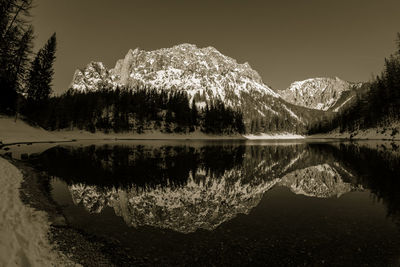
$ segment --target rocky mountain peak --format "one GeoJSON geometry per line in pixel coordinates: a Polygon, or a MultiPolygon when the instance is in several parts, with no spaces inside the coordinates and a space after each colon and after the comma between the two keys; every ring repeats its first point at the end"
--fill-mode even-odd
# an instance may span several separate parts
{"type": "Polygon", "coordinates": [[[257,116],[266,117],[276,116],[281,118],[289,124],[303,123],[292,110],[280,102],[279,95],[265,84],[264,84],[260,75],[247,63],[240,64],[236,60],[221,53],[214,47],[208,47],[200,48],[193,44],[184,43],[172,47],[149,51],[143,50],[138,48],[129,50],[125,57],[117,61],[114,68],[108,70],[99,62],[99,69],[90,65],[76,74],[71,84],[72,88],[81,91],[97,90],[106,86],[114,89],[118,86],[125,86],[131,88],[148,88],[156,90],[177,91],[184,91],[191,101],[195,99],[197,104],[204,107],[208,103],[220,100],[227,106],[242,110],[246,125],[257,116]]]}
{"type": "MultiPolygon", "coordinates": [[[[131,48],[123,59],[118,60],[114,68],[109,70],[109,74],[113,76],[116,84],[137,87],[151,87],[157,89],[165,89],[178,88],[187,90],[190,96],[198,92],[205,94],[208,88],[210,96],[222,98],[226,90],[239,90],[235,93],[239,95],[241,91],[247,91],[255,90],[261,93],[275,96],[279,96],[276,93],[263,83],[260,76],[248,63],[240,64],[233,59],[224,55],[213,47],[198,48],[196,45],[184,43],[168,48],[163,48],[151,51],[147,51],[137,48],[133,50],[131,48]]],[[[85,80],[80,77],[74,77],[72,84],[72,88],[85,90],[85,80]]],[[[85,72],[87,76],[96,76],[91,74],[91,72],[97,72],[96,69],[86,67],[85,72]]],[[[88,86],[87,90],[91,90],[93,86],[88,86]]],[[[102,69],[106,68],[101,63],[102,69]]],[[[108,77],[101,76],[103,79],[108,77]]]]}
{"type": "Polygon", "coordinates": [[[291,103],[309,108],[322,110],[326,111],[335,105],[337,101],[341,98],[343,92],[352,90],[352,89],[360,87],[360,84],[345,81],[337,77],[333,78],[313,78],[300,81],[293,82],[288,88],[280,92],[283,99],[291,103]]]}
{"type": "Polygon", "coordinates": [[[116,87],[116,83],[114,82],[114,78],[112,77],[107,69],[102,62],[91,61],[85,68],[76,70],[73,77],[73,81],[70,86],[72,89],[80,91],[89,91],[96,90],[101,84],[105,84],[112,87],[116,87]]]}

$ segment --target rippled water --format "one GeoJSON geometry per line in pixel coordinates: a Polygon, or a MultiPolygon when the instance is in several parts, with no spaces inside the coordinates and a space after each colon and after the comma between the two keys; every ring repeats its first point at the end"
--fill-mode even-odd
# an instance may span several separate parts
{"type": "Polygon", "coordinates": [[[395,143],[288,142],[284,143],[266,142],[202,142],[186,141],[142,142],[136,141],[127,143],[64,145],[55,147],[29,157],[28,161],[50,179],[52,197],[61,206],[69,223],[75,227],[89,233],[117,241],[134,256],[148,259],[148,264],[246,265],[263,264],[310,265],[377,265],[400,264],[400,150],[395,143]]]}

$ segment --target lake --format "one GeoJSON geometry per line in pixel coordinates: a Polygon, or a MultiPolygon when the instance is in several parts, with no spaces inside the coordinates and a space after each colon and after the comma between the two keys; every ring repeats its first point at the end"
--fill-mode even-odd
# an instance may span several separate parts
{"type": "Polygon", "coordinates": [[[105,143],[62,144],[31,155],[25,160],[49,180],[51,198],[60,206],[70,226],[89,234],[116,242],[134,257],[146,259],[146,264],[173,265],[372,265],[400,265],[400,149],[398,143],[382,142],[298,141],[273,142],[215,141],[125,141],[105,143]]]}

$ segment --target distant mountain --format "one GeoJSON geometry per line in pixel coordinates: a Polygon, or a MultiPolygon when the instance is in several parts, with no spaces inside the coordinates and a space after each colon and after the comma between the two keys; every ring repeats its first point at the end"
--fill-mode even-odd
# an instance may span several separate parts
{"type": "Polygon", "coordinates": [[[110,87],[114,89],[117,87],[118,83],[116,77],[112,75],[109,70],[107,70],[103,63],[99,62],[90,62],[84,69],[80,69],[76,70],[73,77],[73,81],[70,87],[74,89],[82,92],[89,91],[94,91],[100,88],[106,87],[110,87]]]}
{"type": "Polygon", "coordinates": [[[265,119],[269,122],[274,120],[276,131],[286,129],[295,129],[297,124],[303,125],[302,120],[280,99],[280,95],[265,84],[258,73],[250,67],[249,63],[239,64],[233,59],[222,54],[213,47],[199,48],[191,44],[182,44],[171,47],[152,51],[145,51],[137,48],[128,52],[124,59],[118,60],[114,68],[108,70],[102,63],[92,62],[86,68],[76,71],[70,87],[74,90],[82,92],[97,90],[105,87],[114,89],[118,86],[123,86],[131,88],[145,88],[171,91],[182,90],[186,92],[190,100],[194,99],[199,107],[205,107],[206,103],[210,103],[220,99],[225,105],[239,109],[243,112],[245,123],[249,127],[252,121],[265,119]]]}
{"type": "Polygon", "coordinates": [[[353,83],[342,80],[337,77],[335,78],[315,78],[294,82],[286,89],[279,92],[283,99],[293,104],[313,109],[336,112],[348,101],[355,95],[350,93],[351,92],[361,87],[362,83],[353,83]]]}

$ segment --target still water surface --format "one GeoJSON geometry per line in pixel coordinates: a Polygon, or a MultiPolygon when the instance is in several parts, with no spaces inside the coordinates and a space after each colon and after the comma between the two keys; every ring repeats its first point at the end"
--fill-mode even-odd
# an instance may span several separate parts
{"type": "Polygon", "coordinates": [[[148,264],[173,265],[325,265],[362,265],[383,266],[400,264],[400,149],[396,143],[284,142],[252,142],[136,141],[124,143],[65,145],[55,147],[29,157],[28,161],[37,169],[44,172],[50,178],[52,198],[62,207],[64,215],[72,226],[91,234],[113,240],[119,244],[135,257],[146,258],[148,264]]]}

